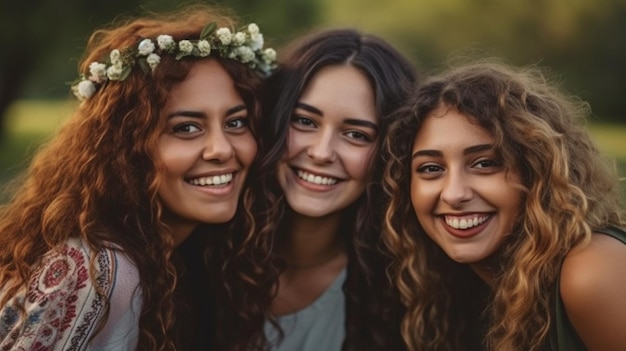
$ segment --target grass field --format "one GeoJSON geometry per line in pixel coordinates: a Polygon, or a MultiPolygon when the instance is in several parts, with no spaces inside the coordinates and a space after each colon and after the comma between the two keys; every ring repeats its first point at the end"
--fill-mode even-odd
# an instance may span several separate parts
{"type": "MultiPolygon", "coordinates": [[[[0,146],[0,184],[4,184],[11,179],[27,164],[30,157],[37,147],[57,129],[66,117],[70,115],[76,106],[76,101],[18,101],[12,105],[8,112],[7,119],[7,133],[0,146]]],[[[593,124],[588,128],[601,150],[616,159],[622,177],[626,177],[626,125],[600,124],[593,124]]],[[[626,179],[624,195],[626,200],[626,179]]]]}

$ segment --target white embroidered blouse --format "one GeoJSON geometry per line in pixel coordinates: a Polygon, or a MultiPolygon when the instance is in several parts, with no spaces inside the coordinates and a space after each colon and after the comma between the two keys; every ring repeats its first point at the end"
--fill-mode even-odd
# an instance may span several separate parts
{"type": "MultiPolygon", "coordinates": [[[[138,272],[132,261],[119,250],[104,249],[97,253],[95,260],[95,266],[98,273],[96,284],[109,300],[110,306],[108,316],[102,328],[98,331],[101,320],[105,318],[103,299],[96,294],[96,288],[89,278],[89,267],[90,251],[79,238],[69,239],[60,251],[51,251],[44,255],[34,269],[29,285],[18,294],[10,299],[0,312],[0,350],[135,350],[138,339],[138,326],[142,300],[138,272]],[[14,304],[19,301],[25,305],[26,318],[21,318],[14,304]]],[[[0,297],[4,294],[0,289],[0,297]]]]}

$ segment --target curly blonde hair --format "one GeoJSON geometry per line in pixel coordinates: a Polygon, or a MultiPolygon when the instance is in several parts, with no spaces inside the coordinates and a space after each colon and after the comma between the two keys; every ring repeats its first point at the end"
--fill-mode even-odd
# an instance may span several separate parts
{"type": "MultiPolygon", "coordinates": [[[[157,156],[157,142],[166,122],[161,116],[172,86],[183,81],[196,59],[177,59],[165,55],[152,75],[135,68],[123,82],[109,82],[90,99],[81,103],[76,111],[49,143],[41,148],[18,184],[10,202],[2,207],[0,218],[0,284],[4,291],[1,306],[28,282],[32,267],[44,253],[61,245],[70,237],[79,237],[95,252],[102,248],[121,248],[132,260],[139,270],[143,302],[138,350],[170,350],[176,347],[172,335],[175,318],[173,295],[177,281],[176,269],[170,259],[173,252],[173,240],[170,230],[161,218],[163,207],[157,192],[165,167],[157,156]]],[[[197,4],[184,7],[166,14],[151,14],[135,19],[121,19],[108,28],[98,30],[90,37],[85,55],[79,66],[79,72],[89,72],[89,63],[105,58],[114,49],[133,47],[144,38],[154,38],[162,34],[170,34],[175,40],[197,38],[207,23],[214,22],[219,26],[233,27],[234,19],[225,10],[197,4]]],[[[254,120],[259,114],[258,96],[261,80],[251,69],[240,63],[216,57],[234,81],[254,120]]],[[[239,212],[249,225],[247,234],[252,235],[252,215],[239,212]]],[[[96,287],[94,262],[90,262],[90,278],[96,287]]]]}
{"type": "Polygon", "coordinates": [[[403,338],[411,350],[457,350],[470,349],[466,341],[470,338],[492,350],[538,350],[549,343],[556,284],[562,260],[574,245],[588,241],[594,229],[611,225],[620,226],[624,224],[619,181],[615,165],[600,153],[588,133],[585,123],[590,111],[588,104],[577,98],[565,94],[537,67],[516,68],[492,60],[464,65],[432,78],[420,88],[414,101],[398,112],[400,116],[387,133],[384,151],[387,162],[383,185],[389,200],[385,216],[385,243],[396,257],[392,272],[407,310],[402,325],[403,338]],[[410,159],[412,145],[421,121],[432,111],[441,106],[456,109],[494,135],[496,149],[506,168],[520,172],[523,198],[511,238],[504,245],[494,261],[495,282],[488,298],[478,311],[472,306],[468,295],[482,292],[480,282],[465,266],[455,263],[424,233],[415,216],[408,190],[411,176],[410,159]],[[486,330],[473,330],[472,318],[486,321],[486,330]]]}

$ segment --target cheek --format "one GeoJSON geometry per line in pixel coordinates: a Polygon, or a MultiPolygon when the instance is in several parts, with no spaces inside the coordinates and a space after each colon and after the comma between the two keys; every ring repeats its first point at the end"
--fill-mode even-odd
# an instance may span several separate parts
{"type": "Polygon", "coordinates": [[[175,173],[184,172],[186,168],[195,157],[192,148],[188,147],[184,147],[178,143],[173,142],[166,140],[160,141],[157,150],[158,156],[166,170],[166,176],[175,173]]]}
{"type": "Polygon", "coordinates": [[[258,149],[256,141],[252,135],[246,135],[239,138],[237,138],[231,141],[231,144],[235,150],[237,157],[243,164],[247,166],[251,164],[256,156],[258,149]]]}
{"type": "Polygon", "coordinates": [[[420,179],[412,178],[410,186],[410,192],[411,202],[414,210],[419,219],[424,216],[430,214],[436,205],[437,200],[438,198],[436,190],[431,184],[425,182],[420,179]]]}
{"type": "Polygon", "coordinates": [[[420,209],[419,205],[423,202],[419,201],[423,199],[423,198],[420,193],[420,188],[416,181],[415,180],[411,180],[410,187],[410,193],[411,203],[416,214],[417,215],[420,209]]]}
{"type": "Polygon", "coordinates": [[[519,189],[508,187],[500,196],[502,199],[502,206],[510,212],[511,219],[516,218],[520,212],[522,204],[522,193],[519,189]]]}
{"type": "Polygon", "coordinates": [[[291,129],[290,128],[288,133],[284,152],[283,159],[290,159],[299,154],[301,150],[305,148],[306,142],[306,135],[299,134],[291,129]]]}
{"type": "Polygon", "coordinates": [[[343,161],[347,171],[353,178],[360,179],[364,179],[368,177],[373,160],[374,156],[374,147],[370,147],[372,148],[352,150],[352,152],[346,152],[340,157],[343,161]]]}
{"type": "Polygon", "coordinates": [[[522,202],[522,189],[517,177],[506,177],[503,175],[499,179],[481,184],[480,193],[484,195],[487,199],[495,205],[505,210],[516,213],[520,209],[522,202]]]}

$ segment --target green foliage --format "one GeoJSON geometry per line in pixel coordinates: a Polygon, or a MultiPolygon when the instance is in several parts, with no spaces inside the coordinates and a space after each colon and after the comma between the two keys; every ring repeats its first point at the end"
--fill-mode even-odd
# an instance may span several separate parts
{"type": "MultiPolygon", "coordinates": [[[[21,86],[14,86],[19,91],[16,98],[62,98],[68,96],[68,88],[62,83],[73,79],[76,75],[76,68],[89,36],[94,29],[100,28],[120,19],[153,11],[164,11],[176,9],[190,2],[210,3],[229,9],[244,22],[254,22],[259,25],[269,46],[284,42],[284,33],[290,33],[318,22],[318,2],[314,0],[278,0],[262,1],[240,0],[113,0],[101,1],[61,0],[0,1],[0,41],[4,48],[0,57],[0,78],[11,69],[7,55],[16,56],[15,62],[22,62],[24,67],[12,67],[27,70],[19,82],[21,86]],[[62,21],[56,16],[50,14],[62,14],[62,21]]],[[[4,94],[1,86],[0,94],[4,94]]]]}
{"type": "Polygon", "coordinates": [[[464,56],[498,56],[513,64],[520,65],[537,64],[551,68],[562,80],[567,89],[591,103],[595,113],[606,121],[625,122],[626,99],[623,99],[623,83],[626,79],[626,42],[623,37],[626,30],[626,0],[530,0],[526,1],[508,0],[448,0],[426,1],[394,0],[381,1],[367,0],[322,0],[325,10],[323,24],[335,26],[355,26],[385,37],[408,52],[423,69],[432,72],[444,67],[449,60],[464,56]]]}

